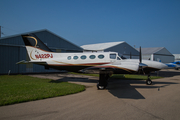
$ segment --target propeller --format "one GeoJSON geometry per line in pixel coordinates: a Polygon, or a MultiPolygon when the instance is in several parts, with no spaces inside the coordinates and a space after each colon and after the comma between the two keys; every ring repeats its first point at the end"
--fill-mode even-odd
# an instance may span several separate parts
{"type": "Polygon", "coordinates": [[[142,55],[141,51],[141,47],[140,45],[139,56],[139,63],[142,63],[142,55]]]}
{"type": "Polygon", "coordinates": [[[130,51],[130,59],[132,59],[132,56],[130,51]]]}
{"type": "Polygon", "coordinates": [[[143,68],[143,67],[147,67],[147,65],[143,63],[142,62],[142,56],[141,47],[140,45],[139,56],[139,72],[143,71],[141,72],[144,74],[145,74],[143,68]]]}

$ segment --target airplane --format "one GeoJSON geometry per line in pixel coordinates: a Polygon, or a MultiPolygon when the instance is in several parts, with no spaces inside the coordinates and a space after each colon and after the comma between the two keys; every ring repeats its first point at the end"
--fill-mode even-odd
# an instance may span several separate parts
{"type": "Polygon", "coordinates": [[[173,69],[179,70],[180,66],[180,61],[176,61],[176,62],[167,63],[166,66],[167,64],[167,68],[165,69],[170,69],[175,68],[173,69]]]}
{"type": "Polygon", "coordinates": [[[137,59],[123,59],[119,56],[117,52],[108,52],[86,53],[59,53],[53,52],[34,34],[29,34],[25,35],[21,35],[23,39],[28,54],[31,61],[27,61],[23,60],[17,63],[18,64],[25,64],[32,63],[42,65],[46,67],[44,68],[52,68],[60,70],[65,70],[75,72],[80,72],[88,70],[95,70],[99,71],[99,81],[97,85],[98,90],[102,90],[106,88],[108,84],[108,80],[111,74],[148,74],[148,78],[146,81],[147,86],[152,84],[152,82],[150,78],[150,72],[160,70],[167,66],[164,64],[159,62],[147,60],[142,60],[141,53],[141,47],[140,50],[140,56],[139,60],[137,59]]]}

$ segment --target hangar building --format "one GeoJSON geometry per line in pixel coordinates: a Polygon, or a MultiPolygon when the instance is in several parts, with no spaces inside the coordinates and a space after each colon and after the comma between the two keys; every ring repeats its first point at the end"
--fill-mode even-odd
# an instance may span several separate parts
{"type": "MultiPolygon", "coordinates": [[[[19,64],[17,65],[16,63],[22,60],[29,60],[25,46],[22,38],[21,35],[13,35],[15,36],[3,37],[5,38],[0,38],[0,57],[1,55],[0,64],[0,74],[6,74],[10,73],[13,74],[32,73],[52,72],[58,72],[58,70],[51,69],[49,70],[44,69],[44,66],[37,65],[33,64],[19,64]]],[[[83,52],[83,49],[74,44],[55,34],[47,30],[39,30],[41,31],[36,31],[22,34],[29,34],[33,33],[34,34],[44,42],[52,51],[61,52],[83,52]]]]}
{"type": "Polygon", "coordinates": [[[113,52],[117,52],[121,55],[122,55],[127,58],[130,58],[130,54],[131,54],[131,58],[139,58],[139,52],[134,48],[125,42],[123,41],[119,41],[121,42],[112,42],[104,43],[92,44],[80,46],[84,49],[83,52],[109,52],[109,51],[113,52]]]}
{"type": "MultiPolygon", "coordinates": [[[[174,62],[174,56],[164,47],[158,47],[154,48],[141,48],[142,54],[142,59],[148,60],[159,61],[164,62],[162,63],[167,63],[174,62]]],[[[137,50],[139,50],[138,47],[137,50]]]]}

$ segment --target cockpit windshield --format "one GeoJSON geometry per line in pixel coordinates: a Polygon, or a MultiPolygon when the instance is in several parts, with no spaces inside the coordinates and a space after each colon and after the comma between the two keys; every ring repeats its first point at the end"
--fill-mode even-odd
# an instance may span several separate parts
{"type": "Polygon", "coordinates": [[[123,59],[128,59],[126,57],[122,56],[120,57],[123,59]]]}
{"type": "Polygon", "coordinates": [[[121,59],[128,59],[122,55],[123,54],[117,54],[119,55],[121,59]]]}
{"type": "Polygon", "coordinates": [[[110,57],[109,55],[110,59],[118,59],[116,60],[128,59],[121,54],[117,54],[113,53],[111,55],[110,53],[110,57]]]}

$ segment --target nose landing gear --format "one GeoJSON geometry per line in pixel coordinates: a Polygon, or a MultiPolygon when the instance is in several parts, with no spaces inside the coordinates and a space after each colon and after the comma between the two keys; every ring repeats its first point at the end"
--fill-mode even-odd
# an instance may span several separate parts
{"type": "Polygon", "coordinates": [[[148,85],[152,85],[152,82],[150,78],[150,75],[148,75],[148,79],[146,81],[147,86],[148,85]]]}

